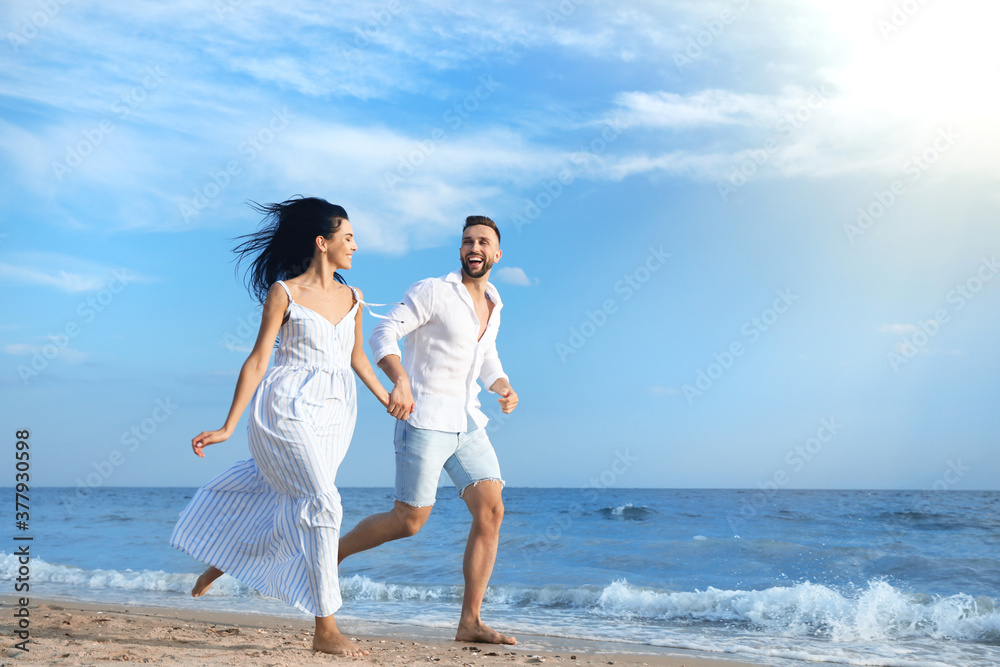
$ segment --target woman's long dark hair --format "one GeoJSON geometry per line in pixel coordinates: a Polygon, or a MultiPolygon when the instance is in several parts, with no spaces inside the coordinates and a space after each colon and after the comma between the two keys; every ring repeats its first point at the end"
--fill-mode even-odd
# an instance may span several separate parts
{"type": "MultiPolygon", "coordinates": [[[[263,304],[269,289],[274,282],[291,278],[302,274],[309,266],[314,254],[315,240],[318,236],[330,238],[348,217],[344,208],[319,198],[296,197],[277,204],[262,205],[251,201],[251,206],[265,216],[258,232],[237,237],[245,240],[233,250],[237,255],[237,269],[244,259],[252,258],[252,263],[245,273],[244,278],[249,292],[263,304]]],[[[335,272],[334,276],[339,282],[347,284],[341,276],[335,272]]]]}

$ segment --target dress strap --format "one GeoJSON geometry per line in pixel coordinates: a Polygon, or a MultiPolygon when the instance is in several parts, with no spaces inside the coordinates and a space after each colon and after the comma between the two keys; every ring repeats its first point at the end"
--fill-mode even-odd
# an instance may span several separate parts
{"type": "Polygon", "coordinates": [[[390,303],[386,304],[380,303],[371,303],[364,301],[360,301],[361,305],[367,310],[369,315],[375,318],[380,319],[403,323],[403,320],[399,320],[394,318],[372,312],[371,307],[383,307],[399,305],[403,305],[402,302],[390,303]]]}
{"type": "Polygon", "coordinates": [[[290,291],[284,282],[278,279],[277,284],[283,288],[287,295],[290,303],[293,303],[294,301],[290,292],[290,291]]]}
{"type": "Polygon", "coordinates": [[[362,300],[358,292],[353,286],[347,285],[343,283],[351,289],[355,304],[367,310],[370,316],[379,319],[383,319],[402,323],[403,321],[399,320],[372,312],[371,306],[382,307],[398,305],[403,305],[402,302],[388,304],[370,303],[362,300]]]}
{"type": "Polygon", "coordinates": [[[291,309],[291,305],[295,303],[293,299],[290,291],[286,284],[280,280],[276,281],[284,290],[288,296],[289,302],[283,315],[283,323],[287,317],[288,319],[291,309]]]}

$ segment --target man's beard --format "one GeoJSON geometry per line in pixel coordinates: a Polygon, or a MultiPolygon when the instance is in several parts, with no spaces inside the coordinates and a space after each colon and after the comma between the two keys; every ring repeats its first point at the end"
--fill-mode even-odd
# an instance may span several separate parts
{"type": "Polygon", "coordinates": [[[482,263],[478,269],[472,269],[468,263],[468,256],[464,257],[462,260],[462,268],[464,273],[471,278],[479,278],[484,276],[492,268],[492,263],[488,257],[482,256],[482,263]]]}

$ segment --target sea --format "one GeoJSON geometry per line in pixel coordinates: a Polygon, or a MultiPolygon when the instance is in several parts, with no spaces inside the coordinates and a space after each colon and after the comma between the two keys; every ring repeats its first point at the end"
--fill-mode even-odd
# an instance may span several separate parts
{"type": "MultiPolygon", "coordinates": [[[[482,614],[489,624],[510,633],[631,644],[636,652],[685,649],[724,659],[779,666],[803,665],[811,662],[908,667],[1000,665],[1000,492],[942,491],[753,490],[507,488],[499,553],[482,614]]],[[[203,565],[167,544],[178,514],[196,490],[192,488],[33,488],[27,531],[11,531],[6,547],[0,545],[0,585],[11,596],[19,573],[14,534],[31,537],[30,596],[39,598],[250,613],[304,619],[306,615],[231,578],[220,578],[205,597],[195,600],[188,594],[203,565]]],[[[343,605],[337,620],[347,628],[352,620],[428,627],[454,628],[462,599],[462,555],[468,533],[469,512],[451,487],[439,488],[437,503],[425,528],[417,535],[349,558],[341,566],[343,605]]],[[[342,488],[345,531],[373,512],[387,511],[393,505],[391,488],[342,488]]]]}

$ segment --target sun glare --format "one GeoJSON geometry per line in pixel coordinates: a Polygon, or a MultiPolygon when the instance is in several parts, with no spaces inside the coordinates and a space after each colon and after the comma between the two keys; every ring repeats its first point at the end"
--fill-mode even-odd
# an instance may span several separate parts
{"type": "Polygon", "coordinates": [[[985,0],[939,3],[928,0],[897,0],[891,3],[877,3],[861,0],[856,2],[824,3],[816,8],[828,15],[834,35],[845,42],[849,52],[837,82],[843,93],[865,107],[924,124],[944,122],[961,123],[995,118],[1000,99],[995,83],[1000,73],[1000,42],[995,33],[1000,14],[1000,3],[985,0]]]}

